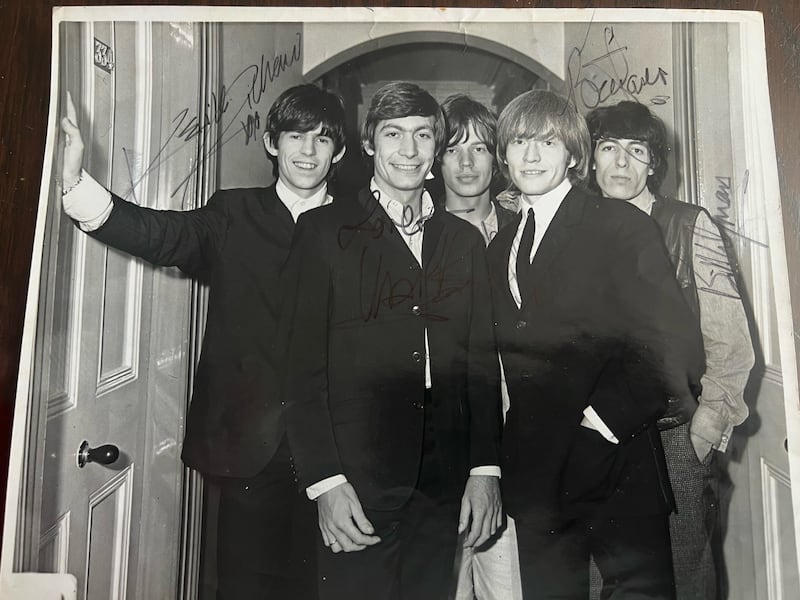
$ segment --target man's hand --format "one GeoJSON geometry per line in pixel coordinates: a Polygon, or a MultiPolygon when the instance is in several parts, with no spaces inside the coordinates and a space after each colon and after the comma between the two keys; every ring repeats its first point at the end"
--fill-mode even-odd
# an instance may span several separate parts
{"type": "Polygon", "coordinates": [[[462,499],[459,519],[458,532],[460,534],[468,530],[464,543],[464,547],[474,547],[482,545],[501,527],[503,515],[498,476],[472,475],[468,479],[462,499]]]}
{"type": "Polygon", "coordinates": [[[318,507],[319,525],[325,546],[330,548],[334,553],[358,551],[381,542],[380,538],[373,535],[374,528],[365,515],[355,490],[350,483],[343,483],[319,496],[317,500],[318,507]]]}
{"type": "Polygon", "coordinates": [[[82,166],[82,162],[84,150],[84,145],[78,125],[77,113],[70,93],[67,91],[66,108],[67,115],[61,119],[61,128],[65,135],[64,150],[61,176],[63,189],[67,190],[76,185],[79,180],[82,166]]]}

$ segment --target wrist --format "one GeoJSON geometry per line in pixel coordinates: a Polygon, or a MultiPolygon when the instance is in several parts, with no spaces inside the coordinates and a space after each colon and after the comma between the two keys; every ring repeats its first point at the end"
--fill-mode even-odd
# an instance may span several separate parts
{"type": "Polygon", "coordinates": [[[70,192],[81,183],[83,175],[82,169],[78,174],[76,178],[64,179],[62,182],[62,196],[67,194],[70,192]]]}

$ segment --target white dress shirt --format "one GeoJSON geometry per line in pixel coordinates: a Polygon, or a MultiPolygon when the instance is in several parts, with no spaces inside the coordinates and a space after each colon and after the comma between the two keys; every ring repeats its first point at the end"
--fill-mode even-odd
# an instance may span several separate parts
{"type": "MultiPolygon", "coordinates": [[[[545,234],[564,199],[572,187],[568,179],[564,179],[558,186],[542,195],[532,199],[521,193],[519,197],[519,207],[522,217],[511,246],[508,267],[508,280],[511,293],[519,309],[523,305],[516,274],[516,264],[522,235],[528,216],[528,209],[533,207],[535,222],[535,230],[530,259],[532,263],[545,234]]],[[[580,424],[596,430],[608,441],[617,444],[618,439],[602,420],[591,406],[587,406],[583,412],[585,419],[580,424]]]]}

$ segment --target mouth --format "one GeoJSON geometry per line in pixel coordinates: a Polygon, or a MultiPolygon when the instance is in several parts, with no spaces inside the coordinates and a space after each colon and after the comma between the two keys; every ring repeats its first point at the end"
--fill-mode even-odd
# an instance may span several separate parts
{"type": "Polygon", "coordinates": [[[408,173],[412,173],[418,170],[420,166],[418,165],[395,164],[393,162],[392,167],[402,172],[408,173]]]}
{"type": "Polygon", "coordinates": [[[546,173],[548,171],[542,170],[536,170],[530,169],[528,170],[522,170],[521,173],[524,176],[538,176],[546,173]]]}
{"type": "Polygon", "coordinates": [[[622,183],[622,184],[630,182],[630,177],[621,175],[613,175],[609,178],[614,182],[617,183],[622,183]]]}
{"type": "Polygon", "coordinates": [[[316,163],[301,161],[293,161],[293,165],[297,168],[301,170],[314,170],[318,167],[316,163]]]}

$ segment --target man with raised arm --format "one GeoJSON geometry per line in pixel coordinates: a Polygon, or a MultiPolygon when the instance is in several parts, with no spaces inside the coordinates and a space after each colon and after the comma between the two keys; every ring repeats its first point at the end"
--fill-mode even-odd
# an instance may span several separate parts
{"type": "Polygon", "coordinates": [[[459,532],[467,532],[465,543],[471,546],[486,542],[502,521],[498,479],[500,421],[499,369],[493,335],[484,239],[471,225],[435,207],[423,184],[444,141],[444,125],[438,104],[425,90],[404,81],[383,86],[373,97],[361,131],[362,150],[375,166],[369,188],[300,218],[287,269],[296,286],[287,357],[287,425],[301,485],[318,504],[320,597],[327,600],[360,598],[443,600],[452,592],[454,556],[459,532]]]}
{"type": "Polygon", "coordinates": [[[82,170],[83,144],[74,107],[69,96],[62,128],[66,138],[62,173],[64,210],[84,232],[105,243],[161,266],[171,265],[209,284],[209,301],[205,334],[187,421],[182,457],[185,464],[202,472],[206,481],[220,490],[217,556],[218,562],[218,599],[316,598],[313,564],[313,527],[308,527],[307,502],[297,494],[291,455],[284,429],[280,393],[282,348],[275,348],[283,291],[279,276],[289,251],[296,219],[304,211],[331,203],[326,180],[333,164],[344,155],[344,110],[339,97],[307,84],[286,90],[275,102],[268,113],[264,143],[277,171],[277,182],[268,188],[218,190],[204,207],[189,211],[159,211],[137,206],[111,194],[82,170]]]}

